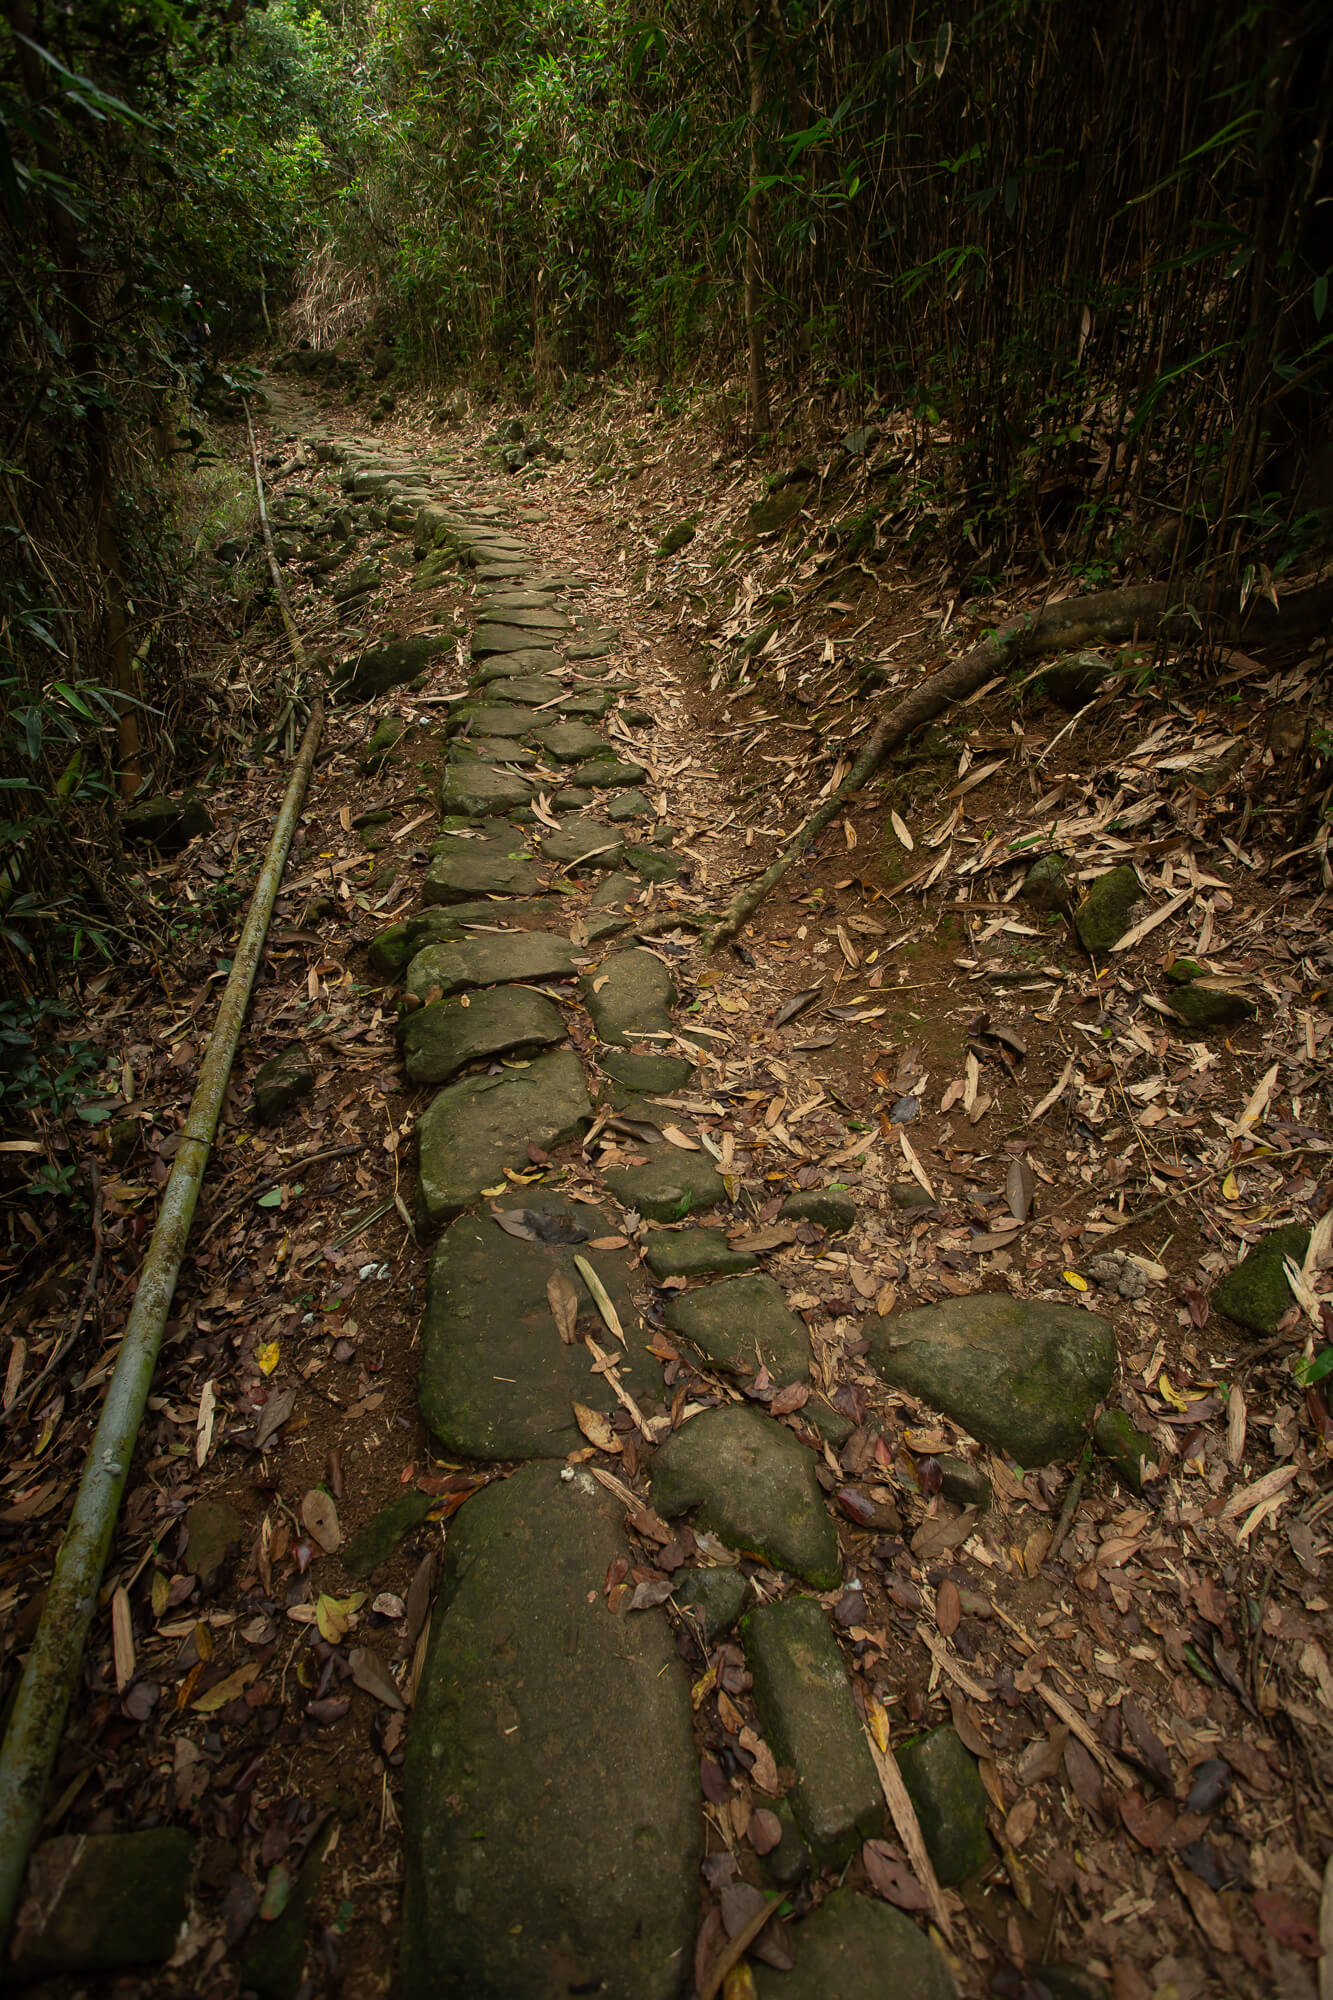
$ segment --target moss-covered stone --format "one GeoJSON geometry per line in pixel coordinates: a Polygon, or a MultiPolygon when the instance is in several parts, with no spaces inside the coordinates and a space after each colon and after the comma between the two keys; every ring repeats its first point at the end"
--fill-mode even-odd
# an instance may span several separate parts
{"type": "Polygon", "coordinates": [[[713,1366],[747,1379],[764,1367],[778,1385],[807,1380],[811,1356],[809,1336],[804,1323],[790,1309],[780,1286],[765,1273],[752,1273],[734,1277],[678,1295],[670,1303],[666,1316],[668,1325],[691,1342],[713,1366]]]}
{"type": "Polygon", "coordinates": [[[689,1084],[694,1074],[693,1066],[682,1058],[625,1051],[607,1052],[599,1057],[600,1067],[607,1076],[635,1093],[666,1094],[678,1092],[689,1084]]]}
{"type": "Polygon", "coordinates": [[[422,636],[390,640],[367,649],[337,670],[334,677],[334,694],[343,700],[366,700],[387,692],[390,688],[411,680],[452,647],[452,640],[445,636],[422,636]]]}
{"type": "Polygon", "coordinates": [[[744,1272],[752,1269],[756,1260],[752,1254],[732,1247],[723,1231],[717,1228],[688,1228],[655,1234],[647,1240],[644,1255],[648,1268],[656,1279],[701,1277],[744,1272]]]}
{"type": "Polygon", "coordinates": [[[471,989],[515,982],[541,982],[571,977],[579,951],[570,941],[541,931],[472,936],[457,944],[428,945],[417,953],[409,964],[406,977],[407,993],[419,999],[442,998],[471,989]]]}
{"type": "Polygon", "coordinates": [[[423,1521],[435,1503],[429,1495],[411,1489],[387,1504],[345,1546],[341,1553],[341,1562],[348,1575],[357,1580],[368,1576],[391,1558],[402,1539],[423,1521]]]}
{"type": "Polygon", "coordinates": [[[491,896],[532,897],[542,886],[542,873],[525,849],[522,836],[514,831],[507,841],[450,842],[433,856],[422,890],[422,900],[428,905],[445,905],[491,896]]]}
{"type": "Polygon", "coordinates": [[[1209,979],[1199,978],[1176,985],[1171,995],[1171,1007],[1186,1026],[1201,1032],[1214,1028],[1224,1029],[1240,1025],[1257,1017],[1257,1009],[1253,1001],[1243,993],[1209,979]]]}
{"type": "Polygon", "coordinates": [[[854,1200],[845,1188],[832,1186],[821,1189],[812,1189],[796,1192],[785,1198],[780,1211],[782,1220],[811,1222],[831,1233],[846,1233],[855,1225],[857,1211],[854,1200]]]}
{"type": "Polygon", "coordinates": [[[617,793],[619,794],[605,806],[605,818],[613,824],[622,824],[632,820],[652,818],[655,810],[652,800],[645,792],[635,786],[617,793]]]}
{"type": "Polygon", "coordinates": [[[656,552],[659,558],[666,559],[675,555],[693,540],[697,531],[697,515],[683,519],[666,531],[659,543],[656,552]]]}
{"type": "Polygon", "coordinates": [[[624,856],[623,839],[616,829],[591,818],[576,817],[562,822],[558,829],[542,833],[542,847],[544,855],[572,873],[590,869],[605,871],[615,868],[624,856]]]}
{"type": "Polygon", "coordinates": [[[993,1500],[993,1492],[990,1480],[970,1459],[953,1455],[941,1455],[938,1460],[942,1483],[941,1490],[945,1499],[958,1506],[975,1508],[979,1514],[988,1512],[993,1500]]]}
{"type": "Polygon", "coordinates": [[[659,1451],[653,1467],[653,1507],[669,1518],[695,1509],[698,1524],[716,1533],[730,1546],[798,1576],[818,1588],[831,1588],[841,1576],[837,1540],[815,1473],[815,1459],[790,1430],[752,1405],[736,1404],[707,1409],[670,1435],[659,1451]]]}
{"type": "Polygon", "coordinates": [[[446,1221],[477,1200],[484,1189],[505,1179],[505,1169],[527,1166],[529,1144],[548,1149],[578,1137],[592,1121],[592,1109],[580,1063],[572,1051],[561,1050],[534,1059],[525,1067],[444,1086],[418,1121],[418,1203],[423,1220],[430,1225],[446,1221]]]}
{"type": "Polygon", "coordinates": [[[1083,1309],[1012,1297],[1007,1293],[979,1293],[867,1323],[870,1363],[889,1384],[907,1390],[954,1420],[982,1442],[1010,1452],[1024,1466],[1040,1466],[1069,1453],[1083,1442],[1096,1407],[1110,1390],[1116,1355],[1114,1337],[1108,1321],[1083,1309]]]}
{"type": "Polygon", "coordinates": [[[1141,1491],[1149,1469],[1156,1464],[1159,1454],[1151,1436],[1137,1429],[1126,1411],[1113,1407],[1103,1411],[1095,1422],[1093,1436],[1097,1450],[1111,1462],[1120,1478],[1135,1492],[1141,1491]]]}
{"type": "Polygon", "coordinates": [[[264,1062],[255,1073],[252,1094],[256,1117],[264,1124],[276,1123],[302,1098],[314,1090],[315,1075],[311,1059],[301,1044],[295,1043],[264,1062]]]}
{"type": "Polygon", "coordinates": [[[1067,711],[1075,711],[1086,705],[1102,688],[1110,673],[1110,664],[1100,652],[1087,650],[1065,655],[1043,669],[1041,680],[1050,698],[1067,711]]]}
{"type": "Polygon", "coordinates": [[[18,1917],[14,1943],[15,1970],[23,1979],[62,1973],[108,1972],[136,1965],[160,1965],[171,1956],[187,1914],[188,1887],[193,1863],[194,1836],[183,1828],[161,1827],[144,1831],[58,1836],[39,1845],[32,1858],[27,1877],[27,1897],[18,1917]]]}
{"type": "Polygon", "coordinates": [[[257,2000],[295,2000],[301,1989],[311,1915],[324,1859],[337,1826],[334,1822],[319,1835],[299,1871],[284,1908],[270,1923],[260,1919],[253,1925],[240,1959],[238,1980],[242,1991],[255,1994],[257,2000]]]}
{"type": "Polygon", "coordinates": [[[121,820],[122,835],[129,842],[142,842],[156,847],[163,853],[177,853],[195,838],[212,830],[213,821],[203,802],[191,795],[179,800],[161,796],[136,801],[124,809],[121,820]]]}
{"type": "Polygon", "coordinates": [[[1108,951],[1130,927],[1133,909],[1145,894],[1137,873],[1129,864],[1124,864],[1095,879],[1075,913],[1074,922],[1079,939],[1090,954],[1099,954],[1108,951]]]}
{"type": "Polygon", "coordinates": [[[407,1017],[402,1040],[408,1079],[417,1084],[442,1083],[472,1063],[507,1054],[524,1053],[564,1041],[567,1030],[563,1014],[550,1000],[524,986],[501,986],[425,1006],[407,1017]]]}
{"type": "Polygon", "coordinates": [[[812,1598],[798,1597],[757,1607],[742,1618],[741,1631],[763,1734],[779,1764],[795,1768],[796,1784],[789,1796],[800,1829],[816,1858],[828,1865],[839,1868],[852,1858],[864,1838],[877,1834],[883,1822],[884,1800],[839,1652],[821,1606],[812,1598]]]}
{"type": "Polygon", "coordinates": [[[473,817],[505,813],[531,801],[532,785],[517,771],[502,769],[473,759],[461,764],[452,763],[447,766],[440,790],[441,810],[445,813],[473,817]]]}
{"type": "Polygon", "coordinates": [[[625,848],[624,863],[646,882],[661,884],[678,880],[684,872],[684,864],[663,849],[639,845],[632,845],[625,848]]]}
{"type": "Polygon", "coordinates": [[[1212,1288],[1211,1303],[1231,1320],[1262,1338],[1272,1337],[1294,1301],[1284,1268],[1285,1258],[1301,1266],[1309,1243],[1309,1231],[1298,1225],[1286,1225],[1268,1232],[1231,1271],[1224,1274],[1212,1288]]]}
{"type": "Polygon", "coordinates": [[[651,1160],[641,1167],[608,1169],[605,1175],[607,1185],[618,1201],[654,1221],[677,1221],[715,1206],[725,1195],[724,1183],[707,1156],[663,1148],[663,1158],[651,1160]]]}
{"type": "Polygon", "coordinates": [[[1076,899],[1065,862],[1061,856],[1051,853],[1042,856],[1031,865],[1024,879],[1022,894],[1025,901],[1036,910],[1046,913],[1066,913],[1072,911],[1076,899]]]}
{"type": "Polygon", "coordinates": [[[981,1871],[990,1861],[990,1847],[986,1831],[987,1794],[976,1762],[952,1726],[943,1726],[911,1740],[896,1750],[898,1766],[916,1812],[937,1877],[943,1886],[954,1885],[981,1871]]]}
{"type": "Polygon", "coordinates": [[[788,526],[799,514],[806,503],[806,496],[800,488],[793,485],[771,494],[754,503],[747,514],[747,525],[751,533],[758,535],[775,534],[788,526]]]}
{"type": "Polygon", "coordinates": [[[719,1567],[686,1570],[677,1574],[671,1600],[679,1611],[692,1615],[702,1627],[706,1643],[723,1636],[732,1629],[744,1606],[749,1590],[749,1580],[739,1567],[719,1567]]]}
{"type": "Polygon", "coordinates": [[[910,1918],[884,1902],[840,1887],[798,1925],[786,1927],[787,1942],[795,1948],[797,1962],[793,1972],[779,1972],[762,1965],[755,1967],[757,2000],[871,2000],[871,1996],[899,1996],[899,2000],[956,2000],[957,1989],[946,1960],[930,1939],[910,1918]]]}
{"type": "Polygon", "coordinates": [[[619,1506],[587,1476],[544,1464],[527,1466],[473,1498],[455,1519],[410,1736],[405,1776],[402,2000],[432,2000],[445,1992],[506,2000],[554,2000],[571,1992],[614,1994],[618,2000],[675,2000],[690,1962],[695,1928],[701,1820],[687,1680],[662,1611],[612,1613],[602,1590],[609,1565],[627,1554],[619,1506]]]}
{"type": "Polygon", "coordinates": [[[622,1047],[642,1037],[671,1032],[670,1008],[676,997],[676,985],[668,969],[653,952],[637,948],[613,954],[580,979],[580,988],[600,1041],[622,1047]]]}

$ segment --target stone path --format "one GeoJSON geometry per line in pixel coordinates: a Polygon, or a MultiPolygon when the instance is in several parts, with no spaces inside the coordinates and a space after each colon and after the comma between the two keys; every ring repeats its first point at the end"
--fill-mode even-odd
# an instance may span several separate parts
{"type": "MultiPolygon", "coordinates": [[[[745,1190],[689,1113],[699,1051],[684,1029],[669,955],[654,947],[653,888],[679,872],[651,794],[653,715],[617,663],[617,635],[582,618],[576,577],[552,573],[502,521],[442,501],[425,465],[324,436],[314,446],[414,544],[422,582],[461,567],[477,586],[468,694],[449,704],[438,835],[420,912],[392,926],[370,954],[381,976],[402,980],[407,1075],[434,1092],[419,1116],[418,1223],[432,1237],[419,1404],[441,1454],[503,1472],[453,1520],[412,1721],[406,1771],[403,1996],[602,1994],[662,2000],[692,1992],[706,1810],[731,1846],[751,1814],[715,1763],[705,1803],[691,1717],[713,1684],[752,1694],[757,1732],[729,1699],[732,1770],[755,1777],[773,1833],[750,1852],[774,1900],[854,1859],[865,1838],[895,1835],[828,1612],[845,1582],[836,1521],[819,1478],[852,1426],[813,1389],[810,1337],[756,1250],[733,1244],[745,1190]],[[630,1158],[595,1180],[583,1142],[619,1118],[630,1158]],[[673,1283],[651,1328],[636,1307],[635,1235],[651,1279],[673,1283]],[[569,883],[598,885],[571,924],[569,883]]],[[[1086,1311],[1021,1305],[1004,1294],[868,1322],[871,1361],[885,1377],[1035,1465],[1074,1448],[1111,1379],[1110,1329],[1086,1311]]],[[[840,1886],[799,1923],[769,1926],[755,1947],[763,1996],[948,1995],[957,1989],[943,1939],[876,1898],[840,1886]]],[[[904,1773],[941,1880],[958,1881],[986,1858],[985,1797],[971,1753],[945,1728],[901,1749],[904,1773]]],[[[407,639],[369,649],[343,673],[343,698],[365,701],[422,672],[449,642],[407,639]]],[[[852,1197],[834,1186],[794,1195],[783,1215],[836,1236],[856,1219],[852,1197]]]]}

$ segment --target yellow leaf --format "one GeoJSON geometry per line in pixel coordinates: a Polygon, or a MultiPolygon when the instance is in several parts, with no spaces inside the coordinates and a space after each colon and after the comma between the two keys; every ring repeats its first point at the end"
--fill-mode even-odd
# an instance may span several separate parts
{"type": "Polygon", "coordinates": [[[888,1714],[882,1703],[875,1697],[870,1696],[867,1703],[867,1718],[873,1738],[881,1753],[887,1753],[890,1741],[890,1727],[888,1714]]]}
{"type": "Polygon", "coordinates": [[[151,1590],[151,1605],[154,1618],[161,1619],[165,1614],[169,1604],[170,1580],[165,1571],[155,1570],[152,1577],[151,1590]]]}
{"type": "Polygon", "coordinates": [[[725,1975],[722,1990],[722,2000],[755,2000],[757,1990],[748,1960],[742,1959],[739,1963],[731,1967],[725,1975]]]}
{"type": "Polygon", "coordinates": [[[193,1711],[200,1714],[213,1714],[243,1694],[245,1690],[259,1675],[259,1664],[252,1661],[239,1668],[209,1689],[191,1704],[193,1711]]]}
{"type": "Polygon", "coordinates": [[[1179,1412],[1184,1413],[1187,1407],[1186,1400],[1175,1388],[1165,1370],[1160,1373],[1155,1386],[1158,1394],[1179,1412]]]}
{"type": "Polygon", "coordinates": [[[1239,1197],[1239,1188],[1234,1171],[1228,1171],[1223,1181],[1221,1190],[1223,1198],[1228,1201],[1236,1201],[1239,1197]]]}
{"type": "Polygon", "coordinates": [[[1070,1287],[1080,1292],[1086,1292],[1090,1289],[1088,1281],[1079,1274],[1071,1270],[1066,1270],[1063,1274],[1064,1280],[1070,1287]]]}
{"type": "Polygon", "coordinates": [[[355,1620],[355,1614],[365,1600],[365,1592],[353,1592],[348,1597],[340,1599],[321,1593],[316,1606],[316,1622],[321,1635],[328,1644],[339,1644],[355,1620]]]}
{"type": "Polygon", "coordinates": [[[272,1374],[278,1365],[280,1350],[280,1344],[276,1339],[269,1342],[261,1343],[256,1349],[256,1360],[262,1374],[268,1376],[272,1374]]]}

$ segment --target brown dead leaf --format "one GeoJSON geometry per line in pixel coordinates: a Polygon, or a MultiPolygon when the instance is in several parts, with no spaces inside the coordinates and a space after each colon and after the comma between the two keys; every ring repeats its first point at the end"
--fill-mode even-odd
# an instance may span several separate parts
{"type": "Polygon", "coordinates": [[[780,1796],[783,1789],[774,1756],[766,1743],[755,1731],[747,1727],[738,1731],[738,1739],[741,1745],[753,1758],[753,1766],[750,1774],[753,1782],[760,1791],[772,1796],[780,1796]]]}
{"type": "Polygon", "coordinates": [[[340,1545],[342,1536],[335,1502],[330,1495],[319,1488],[312,1488],[302,1497],[301,1516],[303,1524],[312,1537],[326,1553],[333,1553],[340,1545]]]}
{"type": "Polygon", "coordinates": [[[348,1657],[353,1679],[357,1686],[388,1707],[403,1710],[406,1705],[385,1663],[373,1649],[368,1647],[356,1647],[351,1650],[348,1657]]]}
{"type": "Polygon", "coordinates": [[[936,1626],[944,1637],[951,1637],[957,1629],[962,1617],[961,1601],[957,1587],[952,1581],[946,1578],[938,1587],[936,1599],[936,1626]]]}
{"type": "Polygon", "coordinates": [[[573,1407],[575,1418],[581,1432],[594,1447],[609,1453],[619,1454],[623,1449],[615,1434],[609,1419],[604,1415],[575,1400],[573,1407]]]}
{"type": "Polygon", "coordinates": [[[578,1317],[579,1297],[577,1288],[564,1270],[555,1270],[547,1281],[546,1291],[549,1304],[562,1344],[574,1344],[577,1340],[576,1326],[578,1317]]]}

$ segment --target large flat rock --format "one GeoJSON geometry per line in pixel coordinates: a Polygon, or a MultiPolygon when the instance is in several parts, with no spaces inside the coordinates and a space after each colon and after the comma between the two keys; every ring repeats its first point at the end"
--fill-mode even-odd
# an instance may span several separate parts
{"type": "Polygon", "coordinates": [[[835,1587],[841,1575],[837,1535],[817,1480],[814,1455],[785,1426],[750,1404],[732,1404],[705,1410],[673,1433],[661,1448],[654,1463],[652,1493],[654,1508],[669,1518],[697,1508],[698,1521],[734,1547],[825,1590],[835,1587]]]}
{"type": "Polygon", "coordinates": [[[852,1858],[865,1838],[878,1834],[884,1817],[884,1800],[841,1657],[820,1603],[807,1597],[766,1604],[746,1614],[741,1631],[763,1733],[779,1764],[794,1766],[798,1778],[790,1801],[805,1841],[819,1860],[837,1868],[852,1858]]]}
{"type": "Polygon", "coordinates": [[[520,738],[530,734],[534,726],[531,711],[523,705],[505,702],[472,701],[460,704],[449,713],[448,732],[451,736],[464,735],[495,738],[520,738]]]}
{"type": "Polygon", "coordinates": [[[676,2000],[688,1977],[694,1938],[701,1822],[687,1680],[661,1611],[611,1614],[602,1588],[610,1562],[627,1554],[616,1504],[582,1472],[565,1481],[556,1467],[532,1464],[468,1502],[451,1526],[445,1572],[409,1739],[405,1778],[405,1885],[401,2000],[567,2000],[571,1993],[600,1994],[623,2000],[676,2000]]]}
{"type": "Polygon", "coordinates": [[[471,651],[473,659],[483,659],[493,655],[510,653],[531,647],[535,641],[533,631],[515,624],[486,623],[476,626],[471,643],[471,651]]]}
{"type": "Polygon", "coordinates": [[[724,1182],[708,1156],[663,1148],[663,1156],[640,1167],[608,1169],[604,1180],[618,1201],[654,1221],[683,1220],[686,1216],[713,1207],[725,1194],[724,1182]]]}
{"type": "Polygon", "coordinates": [[[473,1062],[507,1053],[526,1052],[563,1041],[568,1029],[558,1006],[525,986],[500,986],[426,1006],[407,1017],[403,1040],[406,1072],[410,1081],[419,1084],[443,1083],[473,1062]]]}
{"type": "Polygon", "coordinates": [[[667,1324],[686,1338],[715,1366],[747,1379],[765,1366],[777,1384],[807,1380],[811,1355],[809,1335],[804,1323],[792,1312],[778,1283],[765,1273],[738,1275],[676,1296],[667,1309],[667,1324]]]}
{"type": "Polygon", "coordinates": [[[442,814],[470,817],[503,814],[517,807],[527,805],[532,797],[532,785],[516,771],[501,769],[471,758],[464,764],[447,765],[441,786],[440,803],[442,814]]]}
{"type": "Polygon", "coordinates": [[[541,1228],[576,1241],[525,1240],[508,1233],[487,1213],[461,1218],[442,1237],[430,1262],[419,1389],[421,1412],[446,1455],[474,1459],[562,1457],[583,1442],[572,1413],[575,1400],[611,1415],[618,1406],[605,1377],[593,1372],[584,1334],[615,1353],[623,1383],[638,1398],[661,1390],[660,1366],[649,1353],[627,1285],[628,1259],[623,1252],[589,1251],[588,1238],[613,1234],[612,1222],[596,1211],[545,1192],[519,1190],[492,1203],[500,1212],[520,1209],[541,1228]],[[572,1280],[579,1302],[578,1341],[565,1345],[551,1313],[546,1284],[558,1270],[572,1280]],[[582,1255],[601,1278],[616,1308],[628,1342],[623,1351],[609,1334],[572,1259],[582,1255]]]}
{"type": "MultiPolygon", "coordinates": [[[[611,955],[581,980],[581,991],[601,1042],[623,1048],[641,1037],[670,1032],[672,1025],[670,1009],[678,994],[670,971],[652,951],[637,948],[611,955]]],[[[553,835],[543,841],[544,851],[550,854],[553,835]]],[[[606,828],[612,839],[615,832],[606,828]]]]}
{"type": "Polygon", "coordinates": [[[480,689],[491,688],[498,696],[507,691],[494,683],[531,676],[549,676],[559,671],[564,664],[562,656],[552,649],[531,647],[512,653],[493,657],[475,667],[470,678],[472,685],[480,689]]]}
{"type": "Polygon", "coordinates": [[[470,901],[487,896],[532,897],[542,888],[542,872],[524,848],[523,837],[515,830],[508,842],[451,840],[434,855],[421,889],[424,904],[437,906],[470,901]]]}
{"type": "Polygon", "coordinates": [[[542,834],[542,849],[547,858],[563,865],[571,872],[589,868],[607,870],[616,867],[624,852],[623,838],[614,828],[597,821],[580,817],[571,817],[561,823],[558,829],[542,834]]]}
{"type": "Polygon", "coordinates": [[[408,993],[424,1001],[429,994],[441,999],[477,987],[570,977],[580,949],[568,940],[542,932],[517,932],[510,934],[476,935],[456,944],[432,944],[416,954],[408,966],[406,984],[408,993]]]}
{"type": "Polygon", "coordinates": [[[1081,1447],[1096,1408],[1110,1390],[1117,1356],[1109,1322],[1083,1309],[983,1292],[866,1323],[870,1363],[887,1383],[906,1390],[961,1425],[980,1441],[1010,1453],[1023,1466],[1042,1466],[1081,1447]]]}
{"type": "Polygon", "coordinates": [[[534,733],[534,737],[553,759],[562,763],[576,763],[597,754],[599,747],[605,747],[605,741],[595,729],[582,721],[564,721],[551,724],[534,733]]]}
{"type": "Polygon", "coordinates": [[[573,1051],[562,1050],[535,1059],[525,1067],[445,1086],[437,1094],[418,1123],[419,1207],[427,1224],[446,1222],[478,1200],[484,1189],[504,1181],[504,1168],[526,1168],[530,1143],[547,1150],[581,1135],[594,1115],[581,1066],[573,1051]]]}
{"type": "Polygon", "coordinates": [[[784,1941],[795,1951],[795,1970],[782,1973],[760,1965],[755,1967],[758,2000],[878,2000],[878,1996],[899,1996],[899,2000],[956,2000],[957,1988],[946,1961],[924,1932],[904,1914],[876,1898],[838,1888],[804,1922],[784,1928],[784,1941]]]}

